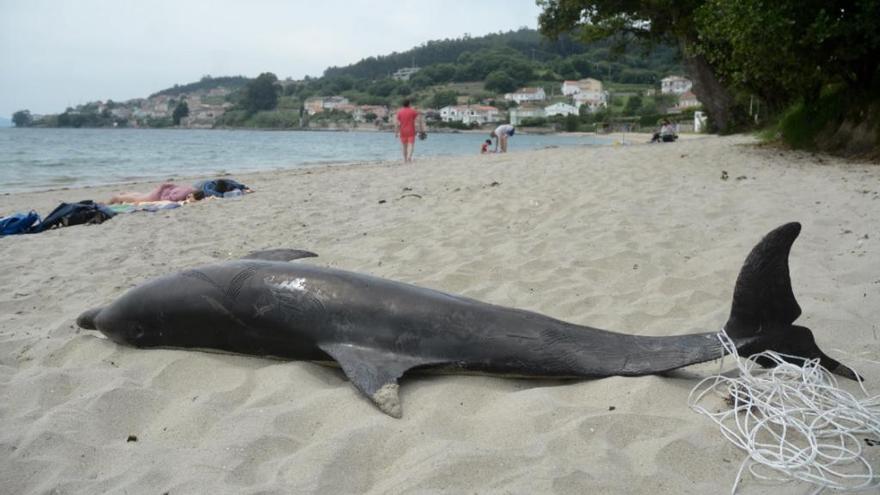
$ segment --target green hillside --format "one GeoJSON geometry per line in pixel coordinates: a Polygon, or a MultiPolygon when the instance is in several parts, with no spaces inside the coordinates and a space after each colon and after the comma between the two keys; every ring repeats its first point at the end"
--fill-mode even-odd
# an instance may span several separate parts
{"type": "MultiPolygon", "coordinates": [[[[502,96],[523,86],[542,86],[553,102],[566,100],[560,96],[561,81],[591,77],[600,80],[615,93],[610,104],[611,111],[633,118],[640,115],[653,117],[669,103],[654,99],[653,90],[664,76],[682,72],[680,52],[672,46],[656,45],[650,51],[638,50],[618,52],[611,41],[605,40],[585,44],[564,36],[552,42],[533,29],[523,29],[483,36],[431,41],[404,52],[367,58],[347,66],[327,68],[322,77],[279,81],[275,75],[267,72],[254,79],[241,76],[223,77],[205,76],[199,81],[160,90],[145,100],[132,100],[127,102],[87,103],[29,124],[39,126],[85,127],[126,126],[149,127],[168,126],[288,128],[357,125],[350,105],[397,106],[407,97],[421,107],[437,109],[460,102],[492,104],[505,111],[510,105],[502,96]],[[310,97],[339,97],[349,109],[307,113],[305,106],[310,97]],[[407,80],[391,77],[396,70],[415,66],[419,70],[407,80]],[[208,94],[210,90],[223,88],[218,94],[208,94]]],[[[589,117],[581,124],[592,124],[597,118],[589,117]]],[[[368,123],[380,123],[373,114],[368,123]]]]}
{"type": "MultiPolygon", "coordinates": [[[[574,79],[591,77],[625,83],[651,84],[666,75],[682,71],[680,54],[676,48],[661,45],[646,53],[639,49],[617,54],[613,52],[612,42],[607,40],[584,44],[565,36],[555,41],[548,40],[535,30],[523,29],[473,38],[466,36],[461,38],[432,41],[404,52],[367,58],[348,66],[327,68],[324,73],[324,81],[344,78],[374,80],[388,77],[397,69],[414,65],[423,68],[428,74],[413,77],[413,85],[424,85],[431,82],[467,81],[482,80],[493,70],[525,71],[527,75],[542,75],[558,79],[574,79]]],[[[518,74],[511,74],[515,78],[532,79],[518,74]]]]}

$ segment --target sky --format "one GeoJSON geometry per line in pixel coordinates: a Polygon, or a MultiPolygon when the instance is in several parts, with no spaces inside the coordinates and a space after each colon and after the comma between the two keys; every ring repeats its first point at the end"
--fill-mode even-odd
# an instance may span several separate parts
{"type": "Polygon", "coordinates": [[[194,0],[0,0],[0,116],[8,118],[16,111],[28,108],[33,114],[62,113],[67,107],[98,100],[122,101],[148,95],[171,86],[197,81],[203,76],[243,75],[252,78],[263,72],[274,72],[280,79],[322,75],[325,67],[349,65],[367,57],[405,51],[430,40],[474,36],[526,27],[535,28],[540,10],[532,0],[194,0]]]}

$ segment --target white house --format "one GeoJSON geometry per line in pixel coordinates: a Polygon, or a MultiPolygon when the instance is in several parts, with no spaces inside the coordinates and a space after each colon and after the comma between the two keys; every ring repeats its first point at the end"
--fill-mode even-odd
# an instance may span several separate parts
{"type": "Polygon", "coordinates": [[[680,113],[688,109],[701,106],[701,104],[694,93],[689,91],[678,96],[678,100],[675,105],[669,108],[668,111],[670,113],[680,113]]]}
{"type": "Polygon", "coordinates": [[[468,124],[474,123],[483,124],[490,122],[496,122],[500,120],[500,112],[496,107],[481,105],[456,105],[452,106],[447,106],[440,109],[440,117],[442,121],[447,122],[456,121],[468,124]]]}
{"type": "Polygon", "coordinates": [[[561,90],[563,95],[570,96],[583,92],[601,93],[603,90],[603,86],[601,81],[591,78],[576,80],[578,81],[568,80],[563,82],[561,90]]]}
{"type": "Polygon", "coordinates": [[[522,105],[524,106],[509,109],[509,115],[510,123],[513,125],[517,125],[521,123],[523,119],[530,118],[540,118],[546,116],[544,109],[538,106],[526,105],[522,105]]]}
{"type": "Polygon", "coordinates": [[[570,115],[578,115],[579,111],[578,107],[565,103],[560,102],[544,107],[544,112],[546,116],[550,116],[561,115],[565,116],[570,115]]]}
{"type": "Polygon", "coordinates": [[[112,116],[118,119],[126,119],[131,118],[132,112],[129,108],[121,107],[116,107],[110,111],[112,116]]]}
{"type": "Polygon", "coordinates": [[[677,104],[677,108],[683,109],[695,107],[700,106],[701,103],[698,100],[695,94],[691,91],[687,91],[679,96],[679,99],[677,104]]]}
{"type": "Polygon", "coordinates": [[[211,128],[219,117],[225,113],[225,107],[218,105],[214,105],[194,104],[190,109],[188,116],[182,119],[180,125],[189,128],[211,128]]]}
{"type": "Polygon", "coordinates": [[[440,112],[440,117],[443,122],[462,121],[463,119],[463,110],[464,106],[458,105],[451,105],[440,108],[439,114],[440,112]]]}
{"type": "Polygon", "coordinates": [[[373,114],[377,120],[383,119],[389,115],[388,107],[373,105],[359,105],[352,114],[355,120],[359,122],[367,122],[367,114],[373,114]]]}
{"type": "Polygon", "coordinates": [[[661,81],[661,94],[675,94],[680,95],[689,91],[692,87],[692,81],[681,76],[672,75],[664,78],[661,81]]]}
{"type": "Polygon", "coordinates": [[[314,115],[323,111],[323,97],[310,97],[305,100],[303,105],[309,116],[314,115]]]}
{"type": "Polygon", "coordinates": [[[322,112],[326,110],[338,109],[349,112],[353,109],[347,107],[351,104],[347,98],[341,96],[319,97],[308,97],[304,102],[304,107],[308,115],[314,115],[322,112]]]}
{"type": "Polygon", "coordinates": [[[594,113],[602,109],[607,108],[608,98],[608,92],[592,93],[594,92],[580,92],[582,93],[575,94],[573,98],[575,106],[579,109],[583,106],[586,105],[590,113],[594,113]]]}
{"type": "Polygon", "coordinates": [[[505,100],[517,102],[519,104],[530,101],[544,101],[546,98],[546,94],[543,88],[528,87],[524,87],[513,93],[508,93],[504,95],[505,100]]]}
{"type": "Polygon", "coordinates": [[[339,96],[331,96],[323,99],[323,108],[329,110],[335,109],[338,107],[342,107],[346,106],[350,104],[349,100],[345,97],[339,96]]]}

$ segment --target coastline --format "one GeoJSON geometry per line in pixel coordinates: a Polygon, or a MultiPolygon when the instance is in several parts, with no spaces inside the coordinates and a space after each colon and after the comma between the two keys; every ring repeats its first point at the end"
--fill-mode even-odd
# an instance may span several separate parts
{"type": "MultiPolygon", "coordinates": [[[[880,216],[880,167],[826,156],[759,147],[753,138],[702,136],[672,144],[557,148],[484,156],[416,157],[416,163],[372,162],[237,174],[233,177],[258,191],[238,199],[204,201],[166,212],[122,214],[101,225],[68,227],[36,235],[1,238],[0,269],[0,452],[0,483],[12,493],[170,492],[387,493],[438,491],[490,493],[657,493],[714,493],[729,490],[744,455],[726,442],[711,422],[687,409],[687,393],[703,377],[718,371],[717,361],[660,376],[566,381],[467,376],[414,375],[401,381],[402,420],[390,419],[357,394],[339,370],[305,363],[189,351],[128,349],[74,327],[81,311],[116,299],[129,288],[157,276],[208,263],[233,259],[253,250],[286,247],[312,250],[320,256],[303,262],[366,273],[601,328],[644,335],[669,335],[716,330],[726,319],[737,273],[750,248],[768,231],[787,221],[800,221],[804,228],[791,253],[792,286],[804,313],[797,322],[812,328],[820,346],[864,375],[869,392],[878,392],[880,345],[880,216]]],[[[59,202],[108,197],[119,185],[0,195],[0,211],[49,210],[59,202]]],[[[766,485],[745,477],[742,493],[803,493],[805,484],[766,485]]],[[[880,463],[880,450],[867,448],[872,463],[880,463]]]]}
{"type": "MultiPolygon", "coordinates": [[[[390,132],[272,132],[229,130],[224,131],[174,130],[151,129],[148,133],[134,128],[123,132],[100,129],[18,129],[0,132],[0,166],[4,172],[4,180],[0,185],[0,194],[114,184],[123,187],[127,184],[181,177],[205,178],[229,174],[238,175],[256,171],[369,162],[395,161],[400,154],[399,143],[390,132]]],[[[419,156],[461,156],[477,153],[482,140],[474,140],[482,134],[431,133],[432,138],[417,145],[419,156]]],[[[611,145],[610,139],[595,136],[531,135],[526,133],[516,141],[519,149],[538,149],[550,146],[611,145]]]]}

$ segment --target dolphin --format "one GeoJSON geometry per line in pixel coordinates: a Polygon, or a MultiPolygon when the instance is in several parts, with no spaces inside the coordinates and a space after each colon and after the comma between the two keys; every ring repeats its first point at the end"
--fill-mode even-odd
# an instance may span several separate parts
{"type": "MultiPolygon", "coordinates": [[[[538,377],[587,378],[656,374],[721,357],[725,351],[716,332],[657,337],[623,334],[566,322],[536,313],[494,305],[455,295],[371,276],[291,261],[317,255],[307,251],[278,249],[252,253],[242,259],[209,265],[158,278],[130,290],[111,304],[83,312],[76,321],[81,328],[100,331],[116,343],[143,348],[176,348],[207,349],[296,360],[337,363],[354,386],[385,413],[398,419],[402,414],[397,381],[407,370],[422,369],[538,377]]],[[[750,252],[736,281],[730,316],[723,328],[744,357],[770,349],[787,355],[786,360],[817,359],[829,371],[851,379],[859,378],[853,371],[820,351],[809,328],[792,324],[802,312],[792,291],[788,263],[789,251],[802,226],[790,222],[768,233],[750,252]]]]}

